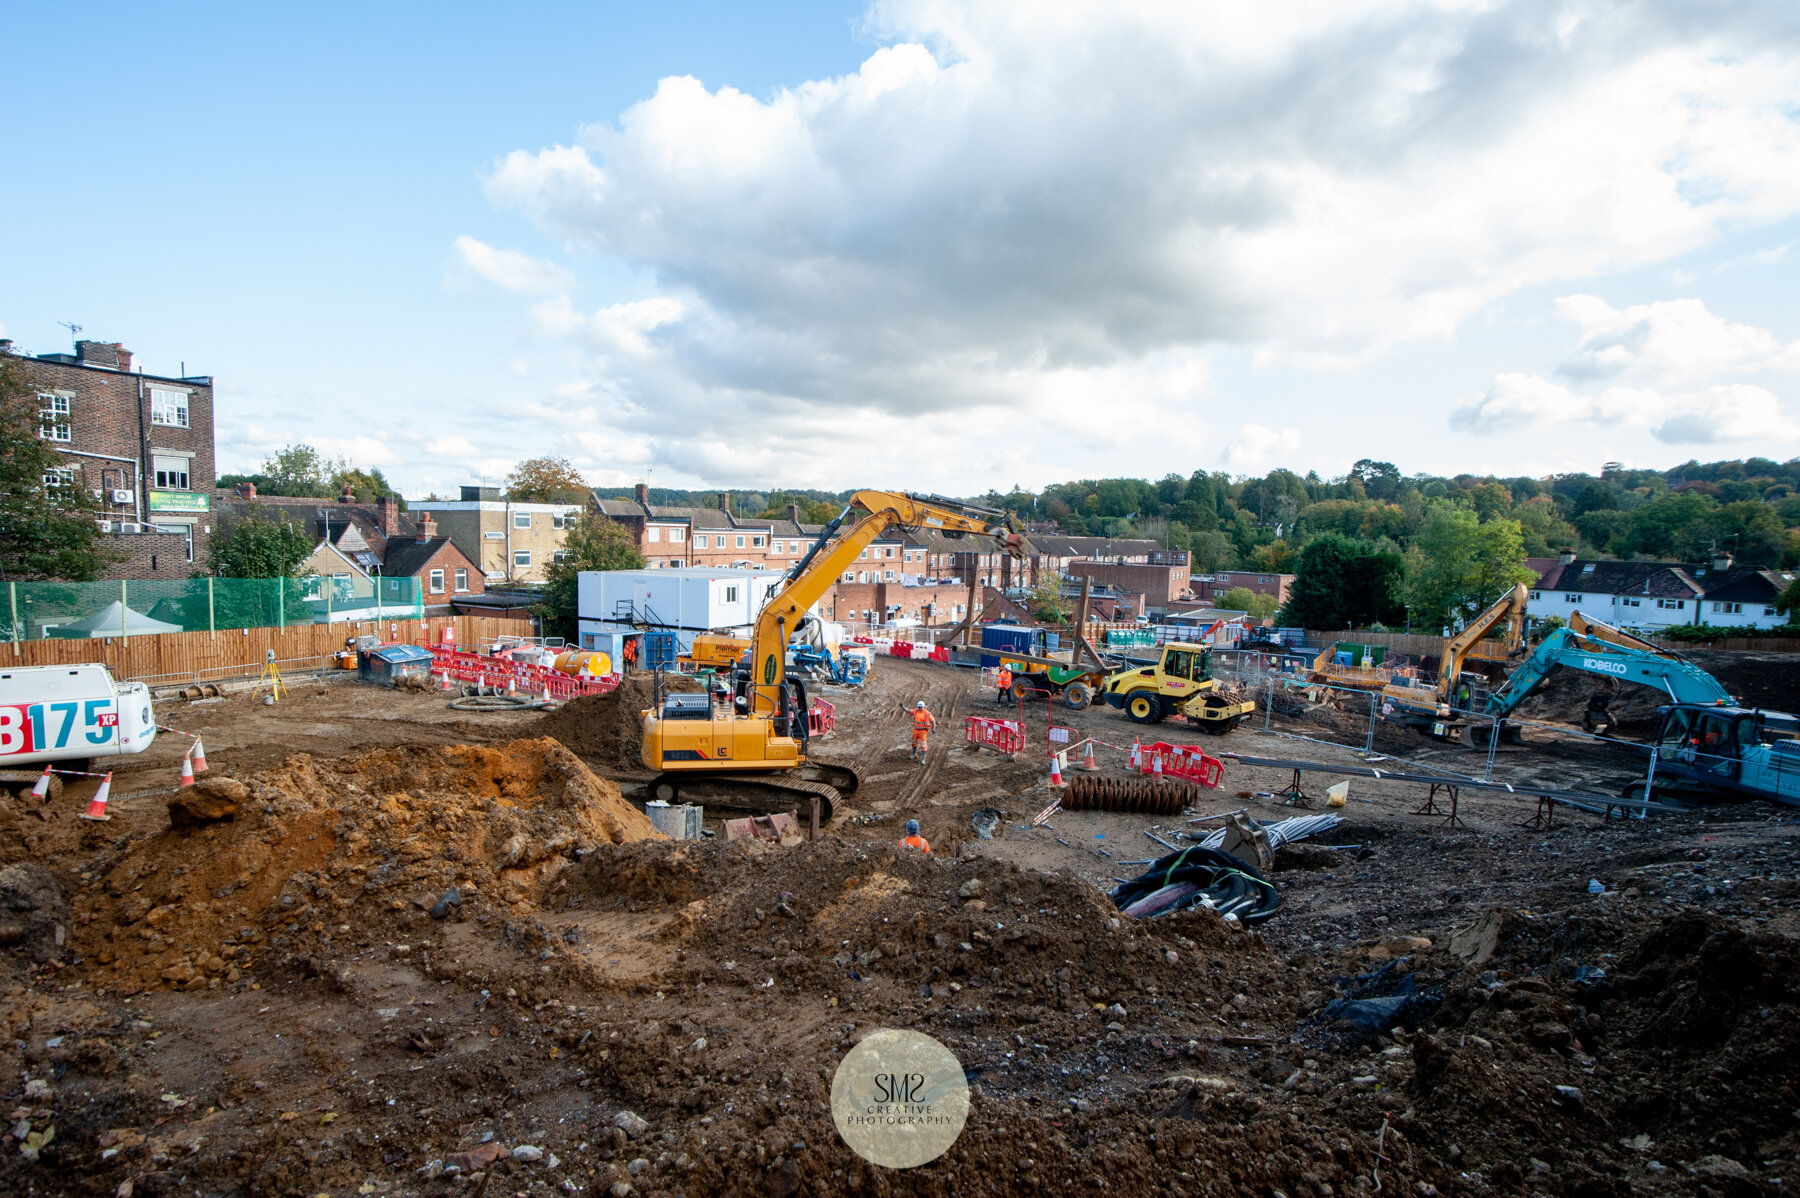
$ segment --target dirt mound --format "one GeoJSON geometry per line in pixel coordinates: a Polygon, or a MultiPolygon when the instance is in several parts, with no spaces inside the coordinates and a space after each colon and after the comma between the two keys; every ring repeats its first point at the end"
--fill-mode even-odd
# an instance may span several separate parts
{"type": "MultiPolygon", "coordinates": [[[[1600,675],[1572,669],[1559,669],[1551,674],[1518,708],[1516,714],[1522,718],[1580,726],[1590,695],[1605,689],[1611,680],[1600,675]]],[[[1669,702],[1668,693],[1656,688],[1625,682],[1616,684],[1609,706],[1619,725],[1619,733],[1635,737],[1648,737],[1659,727],[1657,708],[1669,702]]]]}
{"type": "MultiPolygon", "coordinates": [[[[631,771],[641,770],[642,713],[653,704],[655,680],[647,675],[627,676],[617,688],[605,694],[585,696],[574,700],[527,728],[528,735],[553,738],[575,753],[614,768],[631,771]]],[[[665,689],[682,694],[703,690],[698,680],[682,675],[665,675],[665,689]]]]}
{"type": "Polygon", "coordinates": [[[249,794],[228,820],[173,828],[130,846],[84,901],[77,951],[99,963],[97,984],[129,988],[169,984],[192,990],[231,981],[275,951],[330,947],[333,939],[414,903],[430,908],[447,892],[517,912],[529,911],[573,859],[597,846],[661,838],[645,817],[562,746],[546,738],[493,746],[398,747],[325,762],[303,754],[244,782],[249,794]]]}
{"type": "Polygon", "coordinates": [[[1685,656],[1715,676],[1740,703],[1790,712],[1800,711],[1800,656],[1786,653],[1722,650],[1695,650],[1686,652],[1685,656]]]}
{"type": "Polygon", "coordinates": [[[43,962],[57,957],[66,941],[71,923],[69,906],[50,871],[38,863],[21,863],[0,868],[0,944],[34,961],[43,962]]]}

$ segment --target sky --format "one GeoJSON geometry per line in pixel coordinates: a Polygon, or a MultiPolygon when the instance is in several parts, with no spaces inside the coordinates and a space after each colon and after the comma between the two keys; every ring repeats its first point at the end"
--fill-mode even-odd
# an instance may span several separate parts
{"type": "Polygon", "coordinates": [[[0,117],[11,152],[0,198],[0,333],[32,353],[67,350],[71,334],[124,343],[147,372],[215,377],[219,471],[245,471],[298,440],[383,471],[413,498],[502,479],[521,458],[567,456],[592,484],[692,487],[894,487],[968,495],[1079,478],[1297,469],[1335,478],[1366,456],[1415,472],[1532,474],[1800,452],[1800,8],[1789,0],[1289,0],[1285,4],[908,0],[782,4],[53,5],[24,0],[9,7],[0,117]]]}

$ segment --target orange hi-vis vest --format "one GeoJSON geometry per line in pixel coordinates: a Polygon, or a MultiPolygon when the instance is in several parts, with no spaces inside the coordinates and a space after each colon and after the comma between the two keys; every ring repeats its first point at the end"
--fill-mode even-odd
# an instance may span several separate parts
{"type": "Polygon", "coordinates": [[[935,726],[935,720],[929,711],[916,709],[913,713],[913,730],[915,737],[923,737],[929,730],[935,726]]]}
{"type": "Polygon", "coordinates": [[[1003,690],[1007,690],[1011,688],[1013,681],[1013,677],[1009,668],[1003,666],[1000,671],[998,677],[998,689],[1003,690]]]}
{"type": "Polygon", "coordinates": [[[920,835],[902,837],[899,842],[900,848],[913,849],[926,853],[930,852],[929,842],[920,835]]]}

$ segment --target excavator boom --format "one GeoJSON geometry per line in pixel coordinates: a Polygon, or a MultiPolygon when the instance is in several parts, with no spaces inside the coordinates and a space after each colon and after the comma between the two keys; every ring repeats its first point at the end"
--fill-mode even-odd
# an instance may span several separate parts
{"type": "Polygon", "coordinates": [[[1459,633],[1448,641],[1441,659],[1437,689],[1439,703],[1450,703],[1462,668],[1472,649],[1487,636],[1503,619],[1509,622],[1507,645],[1510,650],[1522,644],[1524,619],[1529,591],[1523,583],[1513,587],[1499,600],[1479,615],[1459,633]]]}
{"type": "Polygon", "coordinates": [[[1710,706],[1730,705],[1734,700],[1716,678],[1684,658],[1576,612],[1567,627],[1557,629],[1538,646],[1489,699],[1488,714],[1502,718],[1517,708],[1555,669],[1570,668],[1621,681],[1648,685],[1668,695],[1672,702],[1710,706]]]}

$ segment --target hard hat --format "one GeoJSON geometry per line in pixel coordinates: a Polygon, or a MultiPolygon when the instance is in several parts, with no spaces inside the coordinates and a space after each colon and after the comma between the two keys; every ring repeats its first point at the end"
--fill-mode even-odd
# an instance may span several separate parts
{"type": "Polygon", "coordinates": [[[921,700],[914,705],[918,709],[924,709],[926,706],[925,701],[921,700]]]}
{"type": "Polygon", "coordinates": [[[905,830],[908,835],[918,835],[920,827],[917,819],[909,819],[905,826],[905,830]]]}

